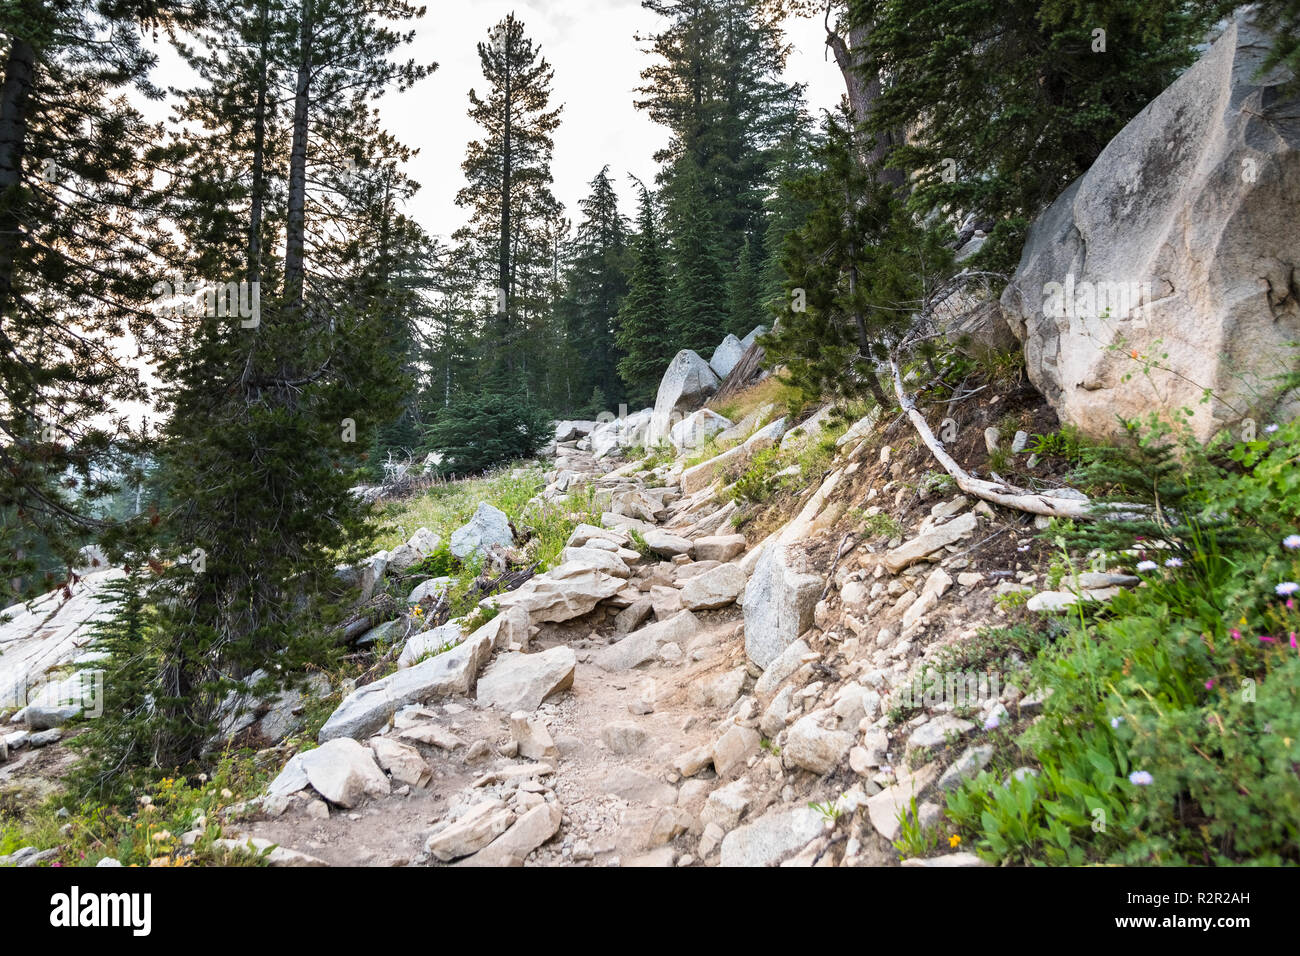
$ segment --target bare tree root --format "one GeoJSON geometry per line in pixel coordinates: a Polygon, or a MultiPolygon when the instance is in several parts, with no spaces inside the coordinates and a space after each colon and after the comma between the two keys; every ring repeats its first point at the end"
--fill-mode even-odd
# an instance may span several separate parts
{"type": "Polygon", "coordinates": [[[891,357],[890,366],[895,390],[899,403],[927,448],[962,491],[988,502],[1035,515],[1090,521],[1100,516],[1115,518],[1145,513],[1149,510],[1139,504],[1109,504],[1099,508],[1081,493],[1071,492],[1069,497],[1059,497],[1047,492],[1033,492],[1002,481],[990,481],[973,477],[951,457],[917,408],[914,398],[905,390],[897,358],[891,357]]]}

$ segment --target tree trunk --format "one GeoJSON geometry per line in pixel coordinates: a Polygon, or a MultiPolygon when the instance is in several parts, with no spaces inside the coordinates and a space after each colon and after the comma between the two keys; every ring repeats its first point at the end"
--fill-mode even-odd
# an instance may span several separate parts
{"type": "Polygon", "coordinates": [[[31,43],[16,37],[12,40],[0,94],[0,315],[9,310],[17,258],[22,243],[20,197],[22,186],[29,99],[34,79],[36,52],[31,43]]]}
{"type": "Polygon", "coordinates": [[[828,21],[826,43],[831,49],[844,80],[854,127],[854,136],[865,164],[874,170],[878,181],[900,187],[904,185],[905,179],[901,170],[885,169],[883,163],[891,149],[905,141],[901,130],[873,135],[869,143],[863,140],[865,125],[870,118],[882,90],[878,76],[865,77],[862,68],[862,55],[869,39],[869,28],[857,23],[849,27],[847,40],[841,34],[839,24],[832,28],[828,21]]]}
{"type": "Polygon", "coordinates": [[[268,43],[267,2],[263,0],[260,8],[259,23],[260,31],[256,102],[254,118],[254,147],[252,161],[252,180],[250,214],[247,247],[247,280],[251,283],[260,282],[261,234],[263,215],[265,184],[265,149],[267,86],[268,81],[267,50],[268,43]]]}
{"type": "Polygon", "coordinates": [[[304,0],[301,18],[299,45],[299,59],[296,86],[287,204],[284,297],[289,308],[300,310],[304,302],[305,270],[305,218],[307,154],[313,43],[312,0],[304,0]]]}

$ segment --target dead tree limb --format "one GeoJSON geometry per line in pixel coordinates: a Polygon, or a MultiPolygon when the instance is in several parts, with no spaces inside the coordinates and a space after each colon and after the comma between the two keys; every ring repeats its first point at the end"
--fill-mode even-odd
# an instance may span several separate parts
{"type": "Polygon", "coordinates": [[[1087,497],[1075,492],[1076,497],[1059,497],[1043,492],[1035,492],[1017,487],[1009,483],[984,480],[973,477],[953,459],[916,407],[915,400],[905,389],[897,357],[891,357],[890,366],[898,401],[927,448],[962,491],[989,502],[1036,515],[1079,520],[1095,519],[1100,513],[1112,517],[1122,517],[1126,514],[1143,513],[1148,509],[1136,504],[1108,504],[1099,510],[1087,497]]]}

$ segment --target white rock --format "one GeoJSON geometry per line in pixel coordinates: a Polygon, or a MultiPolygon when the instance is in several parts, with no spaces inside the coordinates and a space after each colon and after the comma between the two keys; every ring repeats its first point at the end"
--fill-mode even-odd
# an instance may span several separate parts
{"type": "Polygon", "coordinates": [[[508,547],[513,546],[513,536],[508,515],[486,502],[480,502],[471,520],[452,533],[450,544],[450,549],[453,555],[463,560],[475,554],[482,556],[495,546],[508,547]]]}
{"type": "Polygon", "coordinates": [[[478,680],[477,698],[480,705],[493,707],[506,713],[518,711],[533,712],[547,698],[572,686],[577,659],[572,649],[566,646],[558,646],[543,652],[530,654],[510,653],[499,656],[484,672],[478,680]]]}
{"type": "Polygon", "coordinates": [[[732,334],[728,334],[724,340],[718,345],[708,363],[719,379],[725,379],[731,372],[743,356],[748,346],[744,344],[732,334]]]}
{"type": "Polygon", "coordinates": [[[372,751],[352,739],[340,738],[328,741],[317,748],[301,754],[301,767],[312,787],[330,802],[345,808],[354,808],[367,797],[387,796],[390,792],[389,782],[375,762],[372,751]]]}
{"type": "Polygon", "coordinates": [[[683,350],[676,355],[665,372],[659,387],[655,405],[647,433],[647,446],[653,446],[668,439],[677,414],[683,407],[699,402],[706,396],[716,390],[721,381],[705,361],[695,351],[683,350]]]}

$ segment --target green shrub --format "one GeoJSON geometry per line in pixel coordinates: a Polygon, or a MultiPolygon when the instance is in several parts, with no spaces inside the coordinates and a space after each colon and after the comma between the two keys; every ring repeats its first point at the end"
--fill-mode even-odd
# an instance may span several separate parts
{"type": "Polygon", "coordinates": [[[1034,686],[1050,691],[1041,719],[1018,742],[1041,766],[1041,776],[1003,785],[985,773],[949,797],[949,816],[977,835],[977,848],[993,858],[1054,863],[1300,864],[1300,641],[1300,615],[1290,594],[1300,577],[1300,490],[1300,425],[1292,423],[1268,438],[1224,450],[1221,442],[1202,447],[1184,439],[1175,457],[1169,429],[1153,428],[1133,455],[1110,454],[1104,464],[1117,499],[1154,505],[1146,517],[1061,528],[1061,546],[1076,552],[1106,541],[1109,560],[1140,572],[1145,585],[1120,594],[1090,619],[1083,615],[1033,662],[1034,686]]]}
{"type": "Polygon", "coordinates": [[[439,474],[469,475],[481,473],[506,462],[530,457],[552,437],[551,418],[524,397],[486,391],[454,401],[442,411],[426,433],[425,444],[427,449],[441,454],[445,457],[439,468],[439,474]]]}

